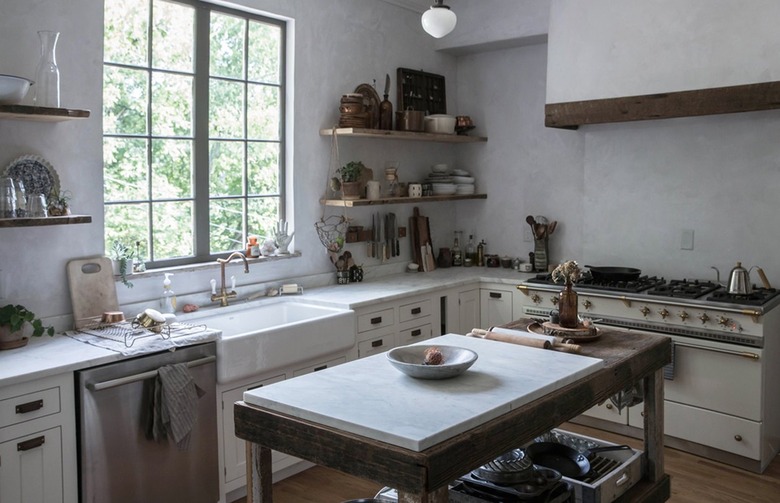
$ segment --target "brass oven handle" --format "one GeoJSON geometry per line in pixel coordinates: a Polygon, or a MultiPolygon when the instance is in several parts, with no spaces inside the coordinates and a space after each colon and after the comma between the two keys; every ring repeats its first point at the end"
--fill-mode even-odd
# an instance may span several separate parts
{"type": "Polygon", "coordinates": [[[758,354],[749,352],[741,352],[733,351],[717,348],[713,348],[677,342],[673,342],[675,347],[686,347],[694,349],[698,349],[708,351],[742,357],[756,361],[757,361],[761,358],[758,354]]]}

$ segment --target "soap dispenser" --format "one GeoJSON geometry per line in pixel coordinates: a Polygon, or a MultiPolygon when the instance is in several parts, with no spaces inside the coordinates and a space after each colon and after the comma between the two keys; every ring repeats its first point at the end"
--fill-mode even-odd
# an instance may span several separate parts
{"type": "Polygon", "coordinates": [[[175,313],[176,309],[176,297],[171,287],[171,283],[170,276],[173,276],[173,273],[165,273],[165,278],[163,282],[163,292],[160,301],[160,306],[163,313],[175,313]]]}

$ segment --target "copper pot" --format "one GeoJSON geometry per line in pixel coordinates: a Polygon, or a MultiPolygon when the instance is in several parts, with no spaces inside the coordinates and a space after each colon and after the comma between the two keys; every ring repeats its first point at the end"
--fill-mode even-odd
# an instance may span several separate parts
{"type": "Polygon", "coordinates": [[[396,129],[400,131],[407,131],[420,132],[424,131],[424,121],[425,113],[421,111],[416,111],[408,108],[407,110],[396,112],[396,129]]]}

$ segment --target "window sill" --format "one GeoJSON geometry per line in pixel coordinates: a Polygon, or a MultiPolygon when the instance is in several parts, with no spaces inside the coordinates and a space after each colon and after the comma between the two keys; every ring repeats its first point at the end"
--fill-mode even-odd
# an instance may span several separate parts
{"type": "MultiPolygon", "coordinates": [[[[162,277],[167,273],[180,273],[206,271],[216,269],[220,269],[220,265],[215,259],[207,262],[151,269],[143,272],[134,272],[127,276],[128,281],[132,281],[136,279],[142,279],[158,277],[162,277]]],[[[302,253],[298,250],[289,254],[276,256],[265,256],[257,258],[247,258],[250,267],[255,264],[261,264],[294,258],[301,257],[302,253]]],[[[115,274],[115,280],[121,283],[121,277],[115,274]]],[[[242,263],[240,260],[234,260],[230,264],[242,263]]]]}

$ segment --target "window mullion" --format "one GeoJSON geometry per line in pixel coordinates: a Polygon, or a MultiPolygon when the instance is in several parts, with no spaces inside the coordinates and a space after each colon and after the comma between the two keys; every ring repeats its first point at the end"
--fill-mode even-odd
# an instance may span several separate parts
{"type": "Polygon", "coordinates": [[[209,106],[210,26],[210,9],[200,6],[196,11],[195,81],[194,110],[194,170],[195,226],[194,233],[196,257],[206,257],[210,256],[209,231],[209,151],[210,147],[209,132],[209,106]]]}

